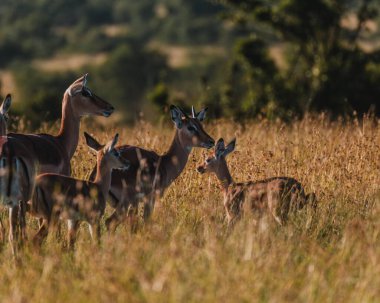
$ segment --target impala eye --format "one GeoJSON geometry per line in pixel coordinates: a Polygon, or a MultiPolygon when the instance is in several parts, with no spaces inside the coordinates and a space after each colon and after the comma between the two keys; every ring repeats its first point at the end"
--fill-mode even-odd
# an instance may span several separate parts
{"type": "Polygon", "coordinates": [[[188,130],[193,133],[197,133],[198,132],[197,128],[191,125],[187,127],[188,130]]]}

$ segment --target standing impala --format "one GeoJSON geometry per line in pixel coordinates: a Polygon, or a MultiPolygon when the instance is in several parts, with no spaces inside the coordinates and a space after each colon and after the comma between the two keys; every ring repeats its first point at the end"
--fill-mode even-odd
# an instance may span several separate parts
{"type": "MultiPolygon", "coordinates": [[[[191,151],[193,147],[200,147],[209,149],[214,146],[215,142],[205,131],[202,126],[201,122],[205,119],[207,108],[197,113],[193,109],[191,118],[179,108],[172,105],[170,108],[171,117],[176,127],[174,138],[169,149],[165,154],[160,156],[157,153],[134,146],[125,145],[117,148],[124,158],[128,159],[131,163],[130,168],[126,171],[113,171],[112,176],[110,194],[112,207],[116,208],[113,214],[106,221],[106,225],[108,229],[114,230],[123,218],[127,210],[131,220],[133,221],[138,209],[138,203],[141,199],[145,199],[144,212],[144,219],[149,218],[153,210],[155,202],[156,196],[162,196],[165,190],[181,173],[185,167],[191,151]]],[[[91,176],[93,179],[96,169],[95,167],[91,176]]]]}
{"type": "Polygon", "coordinates": [[[7,128],[8,112],[10,108],[11,104],[11,96],[9,93],[3,101],[0,107],[0,136],[6,136],[7,132],[7,128]]]}
{"type": "Polygon", "coordinates": [[[315,207],[315,193],[305,195],[303,187],[297,180],[287,177],[275,177],[259,181],[251,181],[243,183],[234,183],[228,168],[225,157],[235,149],[235,138],[226,147],[222,138],[220,138],[216,145],[214,154],[205,160],[205,164],[197,168],[199,173],[214,173],[220,182],[224,195],[224,205],[229,225],[231,225],[241,216],[244,203],[249,203],[248,207],[254,211],[260,213],[264,210],[267,209],[277,222],[281,225],[286,221],[290,210],[299,209],[311,202],[315,207]]]}
{"type": "Polygon", "coordinates": [[[1,184],[5,184],[6,190],[1,191],[1,203],[10,208],[10,227],[9,240],[12,244],[13,253],[14,251],[13,241],[15,234],[17,237],[16,229],[19,217],[22,236],[25,236],[25,217],[24,210],[25,202],[29,200],[33,186],[35,175],[42,173],[57,173],[66,175],[70,175],[71,170],[70,161],[78,145],[80,122],[81,117],[87,115],[97,115],[108,117],[111,115],[114,109],[110,104],[94,94],[87,86],[87,74],[71,84],[64,94],[62,104],[62,115],[61,126],[58,135],[55,136],[47,134],[23,134],[9,133],[7,141],[3,146],[1,154],[1,158],[6,168],[6,173],[2,178],[1,184]]]}
{"type": "MultiPolygon", "coordinates": [[[[3,101],[0,107],[0,151],[2,147],[2,146],[7,140],[6,133],[7,135],[7,126],[8,114],[7,114],[11,105],[11,96],[9,93],[3,101]]],[[[1,159],[0,162],[0,192],[4,191],[3,185],[1,182],[1,176],[5,173],[4,168],[4,163],[1,159]]],[[[0,219],[0,230],[1,240],[3,240],[4,236],[4,227],[1,218],[0,219]]]]}
{"type": "Polygon", "coordinates": [[[84,132],[87,145],[97,153],[97,172],[94,182],[80,180],[67,176],[56,174],[42,174],[36,177],[35,186],[31,199],[28,204],[31,215],[43,219],[43,222],[35,237],[36,241],[40,242],[47,236],[50,226],[54,227],[59,219],[67,220],[68,224],[68,243],[71,248],[74,244],[76,234],[80,221],[85,221],[89,224],[89,228],[91,236],[94,240],[93,230],[95,229],[95,237],[99,242],[100,236],[100,220],[104,213],[107,198],[111,181],[111,173],[112,169],[122,168],[127,169],[130,163],[122,157],[118,151],[114,148],[118,140],[118,134],[105,146],[100,144],[88,134],[84,132]]]}

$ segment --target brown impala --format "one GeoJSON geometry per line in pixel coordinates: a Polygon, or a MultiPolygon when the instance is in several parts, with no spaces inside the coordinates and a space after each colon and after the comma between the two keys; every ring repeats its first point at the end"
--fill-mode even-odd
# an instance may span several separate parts
{"type": "MultiPolygon", "coordinates": [[[[129,160],[131,164],[127,171],[113,171],[112,176],[110,194],[112,207],[116,208],[113,214],[106,221],[106,225],[108,229],[114,230],[123,218],[127,211],[133,223],[138,207],[138,202],[143,198],[145,202],[144,209],[144,219],[149,218],[153,210],[155,202],[156,196],[162,196],[165,190],[181,173],[185,167],[191,151],[193,147],[200,147],[209,149],[214,146],[215,142],[205,131],[202,126],[201,122],[205,119],[207,108],[197,113],[193,109],[191,118],[179,108],[172,105],[170,108],[171,117],[176,127],[174,138],[168,151],[163,156],[156,153],[139,147],[126,145],[118,147],[117,149],[125,159],[129,160]]],[[[91,176],[93,179],[97,168],[94,168],[91,176]]]]}
{"type": "Polygon", "coordinates": [[[0,107],[0,136],[5,136],[7,133],[7,126],[8,114],[7,114],[10,108],[11,104],[11,96],[9,93],[3,101],[0,107]]]}
{"type": "Polygon", "coordinates": [[[9,133],[7,141],[2,147],[1,158],[7,173],[1,177],[2,188],[0,202],[10,208],[10,228],[9,239],[12,244],[13,251],[14,251],[13,240],[19,218],[22,236],[25,236],[25,217],[24,210],[25,202],[29,200],[33,186],[35,175],[42,173],[57,173],[66,175],[70,175],[71,168],[70,161],[78,145],[80,122],[81,117],[87,115],[98,115],[108,117],[111,115],[114,109],[109,103],[97,96],[86,86],[87,82],[87,74],[71,84],[64,94],[62,104],[62,115],[61,126],[58,135],[55,136],[47,134],[23,134],[9,133]]]}
{"type": "MultiPolygon", "coordinates": [[[[8,116],[7,114],[11,105],[11,96],[9,93],[3,101],[0,107],[0,151],[2,147],[2,146],[7,140],[6,133],[7,135],[7,124],[8,116]]],[[[0,233],[1,239],[3,242],[4,234],[4,227],[0,217],[0,233]]],[[[5,163],[4,163],[1,158],[0,163],[0,181],[1,179],[1,175],[5,173],[4,168],[5,163]]],[[[0,183],[0,192],[3,192],[4,190],[2,187],[3,183],[0,183]]]]}
{"type": "Polygon", "coordinates": [[[114,148],[118,140],[118,134],[105,146],[100,144],[93,138],[85,132],[86,144],[97,153],[97,172],[94,182],[80,180],[67,176],[56,174],[42,174],[36,177],[35,185],[31,199],[28,204],[31,215],[43,219],[43,223],[36,235],[34,240],[40,242],[47,236],[50,226],[54,228],[59,218],[68,221],[68,243],[71,248],[74,244],[76,234],[80,221],[85,221],[89,224],[89,228],[92,239],[100,240],[100,220],[104,213],[107,198],[111,181],[111,173],[112,169],[122,168],[127,169],[130,163],[122,157],[118,151],[114,148]],[[92,233],[95,228],[95,235],[92,233]]]}
{"type": "Polygon", "coordinates": [[[198,172],[202,173],[214,173],[220,182],[224,195],[224,206],[226,211],[228,222],[230,226],[241,216],[244,203],[248,203],[247,207],[260,214],[263,210],[267,209],[277,222],[281,225],[286,221],[290,210],[300,209],[310,202],[315,207],[315,194],[313,193],[306,195],[302,186],[297,180],[287,177],[275,177],[259,181],[251,181],[243,183],[234,183],[228,168],[225,157],[235,149],[235,138],[226,147],[223,139],[219,139],[216,145],[215,150],[213,155],[205,160],[205,164],[197,168],[198,172]]]}

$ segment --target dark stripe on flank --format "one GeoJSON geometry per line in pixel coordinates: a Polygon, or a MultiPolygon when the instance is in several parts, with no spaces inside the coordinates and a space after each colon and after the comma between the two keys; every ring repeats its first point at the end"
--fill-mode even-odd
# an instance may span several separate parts
{"type": "Polygon", "coordinates": [[[22,166],[23,172],[24,170],[26,180],[27,180],[28,196],[29,198],[31,193],[30,191],[31,191],[29,176],[28,172],[28,168],[24,160],[20,157],[17,158],[19,159],[22,166]]]}
{"type": "Polygon", "coordinates": [[[9,174],[7,190],[7,197],[10,197],[11,195],[12,182],[13,176],[13,160],[12,162],[13,156],[13,149],[11,148],[11,144],[8,144],[8,162],[9,168],[8,170],[9,174]]]}

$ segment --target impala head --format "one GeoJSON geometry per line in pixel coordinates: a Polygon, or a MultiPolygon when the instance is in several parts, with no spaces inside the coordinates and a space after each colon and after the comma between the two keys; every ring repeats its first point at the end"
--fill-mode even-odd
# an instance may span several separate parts
{"type": "Polygon", "coordinates": [[[113,169],[128,169],[130,165],[130,162],[122,157],[119,151],[114,147],[117,143],[119,136],[117,133],[114,138],[104,145],[97,143],[99,142],[87,133],[85,131],[84,134],[86,140],[86,144],[93,150],[97,153],[98,164],[105,164],[108,168],[113,169]]]}
{"type": "Polygon", "coordinates": [[[12,95],[8,94],[2,103],[0,107],[0,136],[5,136],[7,132],[7,126],[8,114],[7,114],[10,108],[11,104],[11,96],[12,95]]]}
{"type": "Polygon", "coordinates": [[[210,157],[205,158],[205,163],[197,168],[197,171],[202,174],[205,173],[214,173],[218,175],[222,173],[227,167],[225,157],[235,149],[236,141],[235,137],[226,147],[223,138],[221,138],[217,141],[214,152],[210,157]]]}
{"type": "Polygon", "coordinates": [[[110,104],[92,92],[87,86],[88,74],[86,74],[78,79],[69,86],[65,93],[68,97],[75,115],[79,117],[87,115],[97,115],[101,116],[108,117],[113,113],[114,107],[110,104]]]}
{"type": "Polygon", "coordinates": [[[203,128],[201,123],[206,117],[207,108],[204,109],[197,113],[195,111],[193,106],[192,111],[192,117],[189,116],[181,109],[173,105],[171,105],[170,109],[171,117],[178,131],[179,138],[182,144],[188,148],[197,147],[201,147],[209,149],[213,147],[215,143],[214,139],[209,136],[203,128]]]}

